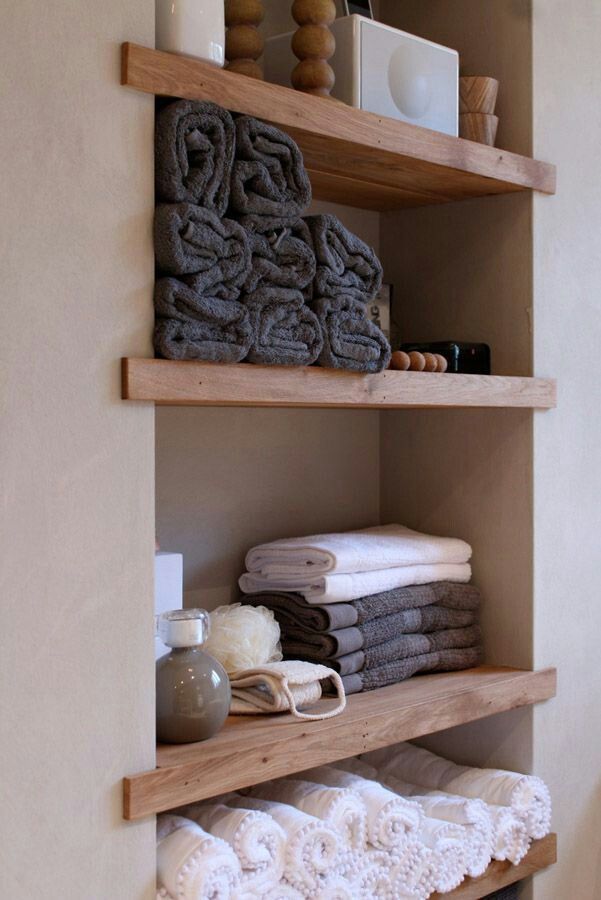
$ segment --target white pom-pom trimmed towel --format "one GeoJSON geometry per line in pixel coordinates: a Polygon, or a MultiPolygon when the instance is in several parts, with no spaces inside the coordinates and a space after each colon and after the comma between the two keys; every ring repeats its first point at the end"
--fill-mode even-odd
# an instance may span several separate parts
{"type": "Polygon", "coordinates": [[[417,831],[422,821],[422,813],[418,804],[405,800],[379,784],[348,772],[328,767],[319,767],[303,774],[305,778],[327,786],[345,788],[353,791],[359,796],[365,805],[367,816],[367,840],[375,849],[390,850],[401,850],[409,835],[417,831]]]}
{"type": "Polygon", "coordinates": [[[227,802],[234,808],[259,810],[271,816],[282,828],[287,837],[284,859],[284,875],[287,882],[302,892],[311,892],[318,888],[324,877],[335,873],[341,857],[341,845],[338,835],[325,823],[294,808],[278,802],[267,801],[248,796],[227,802]]]}
{"type": "Polygon", "coordinates": [[[338,673],[322,665],[294,660],[267,664],[260,667],[232,673],[230,677],[232,693],[231,714],[252,714],[290,712],[297,718],[313,721],[330,718],[342,712],[347,704],[342,681],[338,673]],[[303,713],[301,710],[315,705],[322,695],[321,681],[330,680],[337,692],[339,701],[335,709],[329,708],[323,712],[303,713]]]}
{"type": "Polygon", "coordinates": [[[195,821],[206,831],[226,841],[236,853],[242,869],[242,887],[248,892],[254,891],[257,897],[282,878],[284,873],[284,860],[286,836],[283,830],[271,816],[256,810],[234,809],[223,804],[203,804],[192,808],[188,814],[195,821]]]}
{"type": "Polygon", "coordinates": [[[434,852],[434,888],[441,893],[446,893],[455,889],[464,879],[467,870],[466,861],[466,835],[463,826],[425,817],[419,831],[419,839],[434,852]]]}
{"type": "Polygon", "coordinates": [[[241,878],[241,868],[235,853],[227,843],[206,833],[195,822],[189,821],[159,840],[157,848],[157,868],[158,880],[175,900],[230,900],[233,891],[239,886],[241,878]]]}
{"type": "Polygon", "coordinates": [[[493,857],[499,861],[508,860],[514,865],[518,865],[528,852],[531,842],[524,821],[517,816],[511,808],[492,805],[488,806],[493,822],[493,857]]]}
{"type": "Polygon", "coordinates": [[[365,805],[359,796],[349,789],[322,786],[315,783],[297,779],[285,779],[260,785],[252,790],[252,795],[264,799],[286,803],[310,815],[322,820],[337,832],[348,849],[362,851],[366,843],[366,825],[367,817],[365,805]]]}

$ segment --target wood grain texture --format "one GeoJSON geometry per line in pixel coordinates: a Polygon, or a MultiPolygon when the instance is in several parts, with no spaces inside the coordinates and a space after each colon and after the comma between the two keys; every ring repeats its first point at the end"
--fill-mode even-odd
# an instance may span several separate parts
{"type": "Polygon", "coordinates": [[[349,408],[365,409],[490,407],[547,409],[556,406],[556,389],[554,380],[536,378],[461,374],[388,371],[374,375],[362,375],[315,367],[273,367],[245,364],[229,365],[191,361],[173,361],[158,359],[123,359],[122,364],[123,380],[122,395],[125,400],[152,401],[159,405],[188,405],[224,407],[349,408]]]}
{"type": "Polygon", "coordinates": [[[309,723],[300,721],[287,714],[279,716],[231,717],[218,735],[204,743],[189,745],[159,745],[157,752],[158,769],[124,778],[124,817],[134,819],[272,779],[442,730],[553,697],[556,690],[556,672],[552,669],[530,672],[505,668],[484,666],[463,672],[421,676],[380,690],[350,697],[345,712],[335,718],[309,723]]]}
{"type": "Polygon", "coordinates": [[[555,166],[335,103],[324,104],[321,98],[304,94],[289,88],[241,78],[235,74],[193,59],[129,44],[123,44],[122,83],[139,90],[164,96],[211,100],[239,113],[249,114],[271,122],[289,133],[299,144],[311,176],[316,198],[365,208],[394,209],[442,203],[475,197],[533,189],[548,193],[555,192],[555,166]]]}
{"type": "Polygon", "coordinates": [[[529,852],[522,862],[516,866],[506,861],[502,862],[494,861],[483,875],[476,879],[468,878],[454,891],[444,894],[434,893],[429,900],[479,900],[490,894],[533,875],[542,870],[554,864],[557,860],[557,837],[554,833],[533,843],[529,852]]]}

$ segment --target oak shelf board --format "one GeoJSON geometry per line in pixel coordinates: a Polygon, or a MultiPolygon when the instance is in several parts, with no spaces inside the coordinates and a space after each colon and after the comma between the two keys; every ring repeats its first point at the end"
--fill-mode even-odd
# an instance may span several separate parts
{"type": "Polygon", "coordinates": [[[533,672],[501,667],[484,666],[461,672],[418,676],[383,689],[349,697],[346,710],[338,717],[309,723],[295,719],[291,715],[230,717],[219,734],[205,742],[187,745],[159,745],[157,749],[157,769],[124,778],[124,818],[132,820],[339,760],[551,698],[556,693],[556,673],[553,668],[533,672]]]}
{"type": "Polygon", "coordinates": [[[252,115],[272,123],[289,133],[301,147],[316,199],[379,210],[390,210],[436,204],[490,195],[532,190],[550,194],[555,193],[556,171],[553,165],[353,108],[339,102],[312,96],[230,72],[192,58],[125,43],[122,49],[122,84],[154,95],[213,101],[235,112],[252,115]]]}
{"type": "Polygon", "coordinates": [[[454,891],[443,894],[436,893],[432,895],[431,900],[479,900],[486,897],[490,894],[533,875],[553,865],[557,860],[557,834],[549,834],[543,839],[533,842],[527,856],[516,866],[507,861],[493,861],[483,875],[478,878],[468,878],[454,891]]]}
{"type": "Polygon", "coordinates": [[[491,407],[548,409],[556,406],[556,386],[553,380],[540,378],[387,371],[376,375],[363,375],[316,367],[276,367],[241,364],[230,365],[190,361],[127,358],[122,361],[122,395],[125,400],[152,401],[158,405],[234,407],[341,408],[374,409],[491,407]]]}

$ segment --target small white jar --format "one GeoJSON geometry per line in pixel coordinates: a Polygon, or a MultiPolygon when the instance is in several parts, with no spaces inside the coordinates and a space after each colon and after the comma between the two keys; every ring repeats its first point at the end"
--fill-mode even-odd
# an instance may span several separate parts
{"type": "Polygon", "coordinates": [[[225,37],[224,0],[156,0],[156,49],[195,57],[222,67],[225,59],[225,37]]]}

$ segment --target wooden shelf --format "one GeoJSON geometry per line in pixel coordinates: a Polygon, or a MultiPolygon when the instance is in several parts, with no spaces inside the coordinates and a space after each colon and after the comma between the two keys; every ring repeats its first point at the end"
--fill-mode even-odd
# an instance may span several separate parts
{"type": "Polygon", "coordinates": [[[189,361],[184,362],[155,359],[124,359],[122,395],[126,400],[152,401],[159,405],[194,405],[198,406],[347,408],[370,409],[493,407],[547,409],[556,406],[556,386],[554,380],[537,378],[459,374],[441,374],[387,371],[376,375],[361,375],[315,367],[274,367],[245,364],[227,365],[189,361]]]}
{"type": "Polygon", "coordinates": [[[213,101],[235,112],[249,114],[271,122],[289,133],[301,147],[311,179],[315,198],[365,208],[388,210],[434,204],[531,189],[554,194],[556,179],[554,166],[502,150],[457,138],[364,111],[235,74],[193,59],[126,43],[123,47],[122,84],[153,94],[213,101]]]}
{"type": "Polygon", "coordinates": [[[479,900],[494,892],[531,876],[542,870],[546,869],[557,861],[557,837],[554,833],[533,843],[529,852],[519,865],[515,866],[508,862],[493,862],[482,876],[476,879],[468,878],[455,891],[444,894],[434,893],[429,900],[479,900]]]}
{"type": "Polygon", "coordinates": [[[124,778],[124,818],[136,819],[224,793],[432,733],[553,697],[556,690],[556,674],[554,668],[534,672],[484,666],[463,672],[420,676],[380,690],[350,697],[344,713],[331,719],[308,723],[297,720],[290,715],[272,716],[231,717],[218,735],[205,742],[189,745],[159,745],[157,752],[157,769],[124,778]]]}

